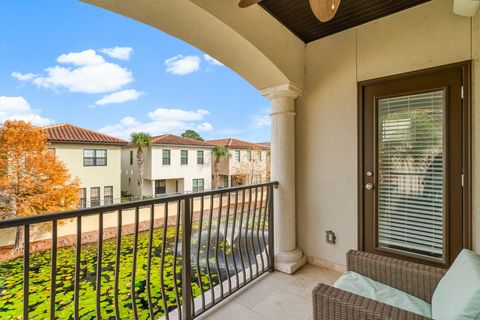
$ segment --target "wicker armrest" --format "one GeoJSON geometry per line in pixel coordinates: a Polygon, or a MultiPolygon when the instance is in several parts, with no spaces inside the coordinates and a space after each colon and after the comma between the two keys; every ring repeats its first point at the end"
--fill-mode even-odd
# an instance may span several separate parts
{"type": "Polygon", "coordinates": [[[446,270],[425,265],[400,260],[368,253],[352,250],[347,253],[347,270],[356,272],[377,281],[398,289],[402,291],[410,294],[430,303],[435,289],[438,283],[446,272],[446,270]]]}
{"type": "Polygon", "coordinates": [[[313,319],[316,320],[428,320],[430,319],[417,314],[391,306],[354,294],[323,284],[319,284],[313,291],[313,319]]]}

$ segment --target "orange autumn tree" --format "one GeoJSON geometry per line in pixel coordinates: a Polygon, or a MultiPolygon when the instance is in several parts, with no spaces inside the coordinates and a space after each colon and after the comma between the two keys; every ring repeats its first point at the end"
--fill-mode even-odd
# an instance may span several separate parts
{"type": "MultiPolygon", "coordinates": [[[[67,210],[77,208],[79,200],[79,184],[78,179],[72,179],[65,165],[57,159],[54,153],[47,148],[47,142],[44,130],[23,121],[6,121],[0,129],[0,218],[3,219],[15,216],[26,216],[67,210]]],[[[15,250],[22,247],[21,235],[23,228],[17,228],[15,243],[15,250]]]]}

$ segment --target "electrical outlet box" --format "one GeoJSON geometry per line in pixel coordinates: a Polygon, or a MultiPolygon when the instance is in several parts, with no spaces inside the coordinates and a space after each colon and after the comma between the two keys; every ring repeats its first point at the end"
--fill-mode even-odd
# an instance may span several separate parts
{"type": "Polygon", "coordinates": [[[335,244],[336,242],[336,237],[334,232],[329,230],[330,231],[326,231],[326,242],[331,244],[335,244]]]}

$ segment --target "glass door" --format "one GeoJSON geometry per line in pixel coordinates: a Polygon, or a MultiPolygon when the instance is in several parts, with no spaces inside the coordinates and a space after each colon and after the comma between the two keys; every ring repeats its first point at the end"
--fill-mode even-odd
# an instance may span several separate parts
{"type": "Polygon", "coordinates": [[[445,178],[444,165],[445,99],[444,90],[378,99],[377,104],[377,170],[378,174],[377,211],[377,221],[378,247],[422,255],[433,258],[442,259],[444,255],[444,184],[445,178]]]}
{"type": "Polygon", "coordinates": [[[378,254],[445,267],[449,265],[463,248],[471,248],[470,205],[470,117],[468,94],[469,62],[360,83],[359,112],[359,246],[361,250],[378,254]]]}

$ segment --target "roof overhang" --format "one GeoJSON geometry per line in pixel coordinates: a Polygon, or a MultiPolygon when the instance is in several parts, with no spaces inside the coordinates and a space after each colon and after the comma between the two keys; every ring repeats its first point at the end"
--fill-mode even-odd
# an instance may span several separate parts
{"type": "MultiPolygon", "coordinates": [[[[259,5],[268,12],[298,37],[306,43],[331,35],[392,14],[430,1],[432,0],[341,0],[338,10],[334,18],[327,22],[320,22],[314,15],[312,11],[308,0],[262,0],[259,5]]],[[[463,1],[477,1],[475,0],[460,0],[463,1]]]]}

